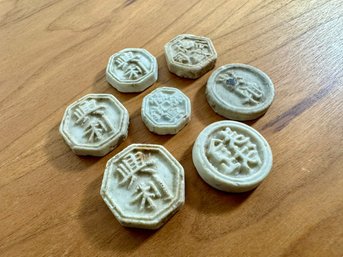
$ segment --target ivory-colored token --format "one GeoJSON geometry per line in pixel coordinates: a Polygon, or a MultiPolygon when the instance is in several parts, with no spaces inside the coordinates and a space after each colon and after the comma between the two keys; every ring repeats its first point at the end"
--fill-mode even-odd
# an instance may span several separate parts
{"type": "Polygon", "coordinates": [[[169,71],[181,77],[186,78],[195,79],[200,77],[209,71],[214,68],[217,57],[216,51],[212,42],[209,38],[187,34],[182,34],[177,36],[165,45],[165,54],[168,67],[169,71]]]}
{"type": "Polygon", "coordinates": [[[162,87],[156,89],[146,96],[144,98],[142,104],[141,114],[143,121],[150,131],[160,135],[173,134],[177,133],[190,121],[191,113],[191,104],[189,98],[179,90],[175,88],[171,87],[162,87]]]}
{"type": "Polygon", "coordinates": [[[214,71],[207,83],[206,93],[208,102],[215,112],[229,119],[244,121],[245,120],[252,120],[257,118],[264,114],[272,103],[274,96],[274,87],[272,81],[265,73],[258,69],[249,65],[241,64],[228,64],[221,67],[214,71]]]}
{"type": "Polygon", "coordinates": [[[107,205],[117,219],[123,226],[150,229],[156,229],[162,226],[184,203],[185,193],[184,170],[180,163],[162,146],[149,144],[132,144],[109,160],[107,163],[103,178],[100,194],[107,205]]]}
{"type": "Polygon", "coordinates": [[[108,63],[106,71],[106,78],[109,83],[120,92],[128,93],[139,92],[143,91],[154,83],[155,83],[158,77],[158,67],[156,58],[146,50],[141,48],[126,48],[115,54],[110,57],[108,63]]]}
{"type": "Polygon", "coordinates": [[[66,142],[75,154],[82,155],[103,156],[112,150],[128,136],[129,114],[125,107],[111,94],[88,94],[75,102],[68,107],[65,112],[60,127],[60,132],[66,142]]]}
{"type": "Polygon", "coordinates": [[[208,184],[217,189],[229,192],[245,192],[253,189],[261,183],[269,173],[272,167],[272,152],[270,146],[260,133],[251,127],[242,123],[233,121],[219,121],[207,126],[199,135],[194,144],[192,154],[193,158],[193,162],[199,174],[208,184]]]}

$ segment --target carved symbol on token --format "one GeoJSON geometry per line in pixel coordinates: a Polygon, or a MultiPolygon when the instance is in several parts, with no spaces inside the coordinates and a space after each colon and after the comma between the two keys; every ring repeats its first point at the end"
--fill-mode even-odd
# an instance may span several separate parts
{"type": "Polygon", "coordinates": [[[139,55],[135,54],[132,52],[125,52],[115,60],[115,62],[118,66],[118,68],[124,72],[124,75],[126,79],[135,80],[143,76],[148,73],[148,69],[141,60],[141,58],[139,55]]]}
{"type": "Polygon", "coordinates": [[[230,71],[222,73],[218,76],[217,81],[218,82],[224,84],[229,91],[234,93],[241,98],[242,104],[251,105],[253,105],[252,106],[257,104],[261,101],[263,96],[263,92],[260,86],[256,83],[246,81],[243,77],[236,76],[234,72],[228,72],[230,71]]]}
{"type": "Polygon", "coordinates": [[[184,99],[177,95],[165,95],[161,92],[151,95],[148,100],[149,106],[149,113],[157,123],[163,122],[174,123],[178,121],[182,116],[186,114],[186,111],[184,107],[185,103],[184,99]]]}
{"type": "Polygon", "coordinates": [[[141,210],[155,209],[156,207],[154,200],[158,199],[169,200],[173,197],[163,180],[159,177],[155,168],[155,162],[150,155],[145,155],[139,151],[134,154],[130,152],[126,155],[118,165],[117,169],[119,185],[122,186],[126,186],[128,190],[133,190],[132,194],[133,198],[130,203],[139,205],[141,210]],[[150,178],[148,182],[140,182],[140,176],[143,175],[147,176],[150,178]]]}
{"type": "Polygon", "coordinates": [[[209,147],[206,152],[206,154],[210,162],[222,173],[227,175],[231,175],[248,174],[252,172],[254,168],[259,166],[261,164],[261,160],[257,150],[256,144],[252,143],[250,138],[233,130],[227,127],[220,131],[213,134],[209,140],[209,147]]]}
{"type": "Polygon", "coordinates": [[[174,58],[173,56],[174,61],[184,64],[186,64],[195,65],[200,63],[204,60],[212,55],[212,53],[209,45],[207,41],[199,39],[187,38],[183,38],[176,42],[173,46],[175,53],[174,58]]]}
{"type": "Polygon", "coordinates": [[[106,116],[105,111],[106,107],[97,104],[95,98],[90,100],[86,100],[80,103],[76,108],[74,112],[74,117],[76,118],[75,123],[83,128],[83,137],[85,137],[89,143],[91,143],[102,140],[109,134],[114,132],[114,129],[108,117],[106,116]]]}

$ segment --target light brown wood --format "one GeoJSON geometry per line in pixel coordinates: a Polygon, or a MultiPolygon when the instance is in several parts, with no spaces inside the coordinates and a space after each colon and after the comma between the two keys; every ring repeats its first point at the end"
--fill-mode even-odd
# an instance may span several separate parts
{"type": "Polygon", "coordinates": [[[339,0],[271,0],[229,1],[181,0],[111,1],[1,0],[0,5],[0,174],[0,256],[338,256],[343,256],[343,33],[343,2],[339,0]],[[276,98],[268,112],[258,120],[248,123],[262,133],[271,145],[274,156],[274,165],[271,174],[255,191],[243,194],[222,193],[210,187],[198,176],[191,159],[192,144],[200,131],[209,124],[222,118],[214,113],[205,100],[205,84],[211,72],[196,80],[181,79],[168,72],[163,52],[163,45],[176,35],[184,32],[211,37],[218,52],[217,67],[229,63],[246,63],[256,66],[271,76],[276,88],[276,98]],[[186,174],[186,204],[162,229],[154,232],[121,227],[98,194],[106,161],[129,144],[137,142],[162,144],[182,163],[186,174]],[[102,158],[79,157],[72,153],[59,134],[58,127],[66,106],[83,95],[93,92],[113,93],[127,108],[131,119],[128,139],[112,152],[102,158]],[[176,86],[191,98],[193,111],[191,123],[175,136],[157,136],[148,131],[140,118],[140,106],[143,97],[158,86],[176,86]],[[109,56],[125,47],[144,47],[159,59],[159,81],[141,94],[120,94],[105,81],[104,72],[109,56]]]}

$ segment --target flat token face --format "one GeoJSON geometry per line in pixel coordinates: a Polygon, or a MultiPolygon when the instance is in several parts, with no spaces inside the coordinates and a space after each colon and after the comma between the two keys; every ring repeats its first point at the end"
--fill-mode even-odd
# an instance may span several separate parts
{"type": "Polygon", "coordinates": [[[123,140],[127,137],[129,120],[129,116],[125,107],[111,94],[90,94],[83,97],[69,106],[66,110],[60,126],[60,132],[67,143],[76,154],[83,155],[103,156],[113,149],[123,140]]]}
{"type": "Polygon", "coordinates": [[[152,229],[156,229],[163,225],[184,203],[184,172],[183,168],[180,164],[163,146],[146,144],[132,144],[107,162],[100,193],[107,205],[118,220],[123,226],[152,229]]]}
{"type": "Polygon", "coordinates": [[[221,67],[214,72],[209,79],[207,85],[206,93],[208,101],[214,111],[223,116],[230,119],[241,120],[248,120],[255,119],[264,114],[273,101],[274,95],[274,87],[272,81],[266,74],[254,67],[242,64],[229,64],[221,67]]]}
{"type": "Polygon", "coordinates": [[[162,87],[156,89],[146,96],[144,97],[142,105],[141,115],[144,122],[150,131],[161,135],[168,134],[175,134],[179,132],[190,120],[191,112],[191,106],[189,98],[179,90],[175,88],[169,87],[162,87]]]}
{"type": "Polygon", "coordinates": [[[148,87],[152,85],[157,79],[157,74],[158,70],[156,58],[147,51],[147,50],[139,48],[127,48],[111,56],[108,63],[106,71],[106,77],[108,82],[120,92],[140,92],[144,90],[148,87]]]}
{"type": "Polygon", "coordinates": [[[258,133],[255,129],[242,123],[233,121],[219,121],[210,125],[203,130],[198,137],[193,147],[193,162],[200,176],[209,184],[217,189],[229,192],[243,192],[248,191],[256,187],[269,173],[272,167],[272,153],[269,145],[262,135],[258,133]]]}
{"type": "Polygon", "coordinates": [[[194,79],[201,76],[213,68],[215,64],[217,58],[217,54],[215,50],[212,42],[209,38],[187,34],[182,34],[177,36],[165,45],[165,53],[168,67],[171,72],[181,77],[194,79]]]}

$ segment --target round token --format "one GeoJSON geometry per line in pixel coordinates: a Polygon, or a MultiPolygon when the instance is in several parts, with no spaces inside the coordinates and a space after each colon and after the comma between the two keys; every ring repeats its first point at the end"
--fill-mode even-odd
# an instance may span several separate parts
{"type": "Polygon", "coordinates": [[[115,148],[127,137],[129,122],[129,114],[125,107],[111,94],[88,94],[70,105],[66,110],[60,126],[60,132],[66,142],[75,154],[82,155],[103,156],[115,148]]]}
{"type": "Polygon", "coordinates": [[[117,219],[123,226],[150,229],[156,229],[162,226],[174,213],[180,209],[184,202],[185,194],[185,185],[184,170],[180,163],[162,146],[149,144],[132,144],[116,155],[111,159],[107,163],[103,178],[100,194],[107,205],[117,219]]]}
{"type": "Polygon", "coordinates": [[[199,174],[208,184],[217,189],[228,192],[245,192],[251,190],[260,184],[264,178],[268,175],[272,167],[272,154],[271,149],[267,141],[256,130],[249,126],[239,122],[231,121],[219,121],[207,126],[199,135],[194,144],[192,154],[193,158],[193,162],[199,174]]]}
{"type": "Polygon", "coordinates": [[[144,97],[142,105],[141,114],[143,121],[150,131],[160,135],[173,134],[177,133],[190,121],[191,113],[191,104],[189,98],[179,90],[175,88],[171,87],[162,87],[156,89],[146,96],[144,97]]]}
{"type": "Polygon", "coordinates": [[[108,63],[106,71],[106,78],[109,83],[120,92],[129,93],[136,92],[140,92],[144,90],[153,84],[157,80],[158,76],[158,67],[156,58],[146,50],[141,48],[126,48],[115,54],[110,57],[108,63]]]}
{"type": "Polygon", "coordinates": [[[229,119],[244,121],[245,120],[252,120],[257,118],[264,114],[272,103],[274,96],[274,87],[272,81],[265,73],[258,69],[249,65],[241,64],[229,64],[220,67],[211,75],[207,83],[206,94],[208,102],[215,112],[229,119]]]}

